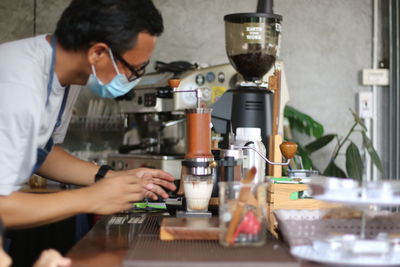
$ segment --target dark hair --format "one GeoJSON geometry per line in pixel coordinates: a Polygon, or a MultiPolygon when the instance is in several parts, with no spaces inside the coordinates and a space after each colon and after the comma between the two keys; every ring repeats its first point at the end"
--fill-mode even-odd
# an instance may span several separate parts
{"type": "Polygon", "coordinates": [[[121,54],[135,46],[138,33],[142,32],[146,32],[154,36],[159,36],[163,31],[163,22],[161,14],[155,7],[151,0],[72,0],[69,6],[65,9],[58,22],[55,32],[55,36],[62,47],[67,50],[80,51],[86,51],[94,42],[103,42],[110,46],[114,53],[121,54]]]}

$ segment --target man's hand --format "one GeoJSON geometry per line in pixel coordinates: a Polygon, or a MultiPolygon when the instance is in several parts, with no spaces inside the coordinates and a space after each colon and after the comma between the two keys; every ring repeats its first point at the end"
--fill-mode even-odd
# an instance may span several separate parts
{"type": "Polygon", "coordinates": [[[164,198],[168,198],[168,195],[163,188],[175,191],[176,187],[173,183],[174,177],[163,171],[154,169],[140,168],[126,171],[114,171],[111,176],[108,176],[100,181],[86,188],[83,188],[85,197],[87,199],[90,211],[97,214],[110,214],[130,209],[132,206],[132,202],[139,201],[146,197],[156,200],[160,196],[164,198]]]}
{"type": "Polygon", "coordinates": [[[59,267],[70,266],[71,262],[71,260],[67,258],[65,258],[57,251],[53,249],[49,249],[42,252],[39,258],[35,263],[33,267],[59,267]]]}
{"type": "Polygon", "coordinates": [[[166,189],[173,191],[177,189],[173,182],[175,179],[172,175],[164,171],[158,169],[142,168],[133,169],[129,170],[114,172],[120,174],[132,175],[141,179],[141,183],[146,190],[145,197],[152,198],[153,200],[157,200],[159,195],[164,198],[168,198],[168,194],[163,190],[166,189]]]}
{"type": "Polygon", "coordinates": [[[99,214],[110,214],[130,209],[132,206],[132,202],[138,201],[142,200],[145,196],[146,191],[141,183],[141,179],[132,175],[118,175],[120,176],[107,177],[88,187],[80,189],[84,196],[89,212],[99,214]]]}

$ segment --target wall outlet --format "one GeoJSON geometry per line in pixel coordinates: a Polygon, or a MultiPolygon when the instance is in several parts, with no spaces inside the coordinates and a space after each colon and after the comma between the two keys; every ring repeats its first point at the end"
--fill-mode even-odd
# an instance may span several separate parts
{"type": "Polygon", "coordinates": [[[365,85],[385,86],[389,86],[389,73],[388,69],[363,69],[362,72],[362,84],[365,85]]]}
{"type": "Polygon", "coordinates": [[[373,93],[371,92],[359,92],[358,95],[358,114],[360,117],[361,118],[365,119],[369,119],[373,117],[373,93]]]}

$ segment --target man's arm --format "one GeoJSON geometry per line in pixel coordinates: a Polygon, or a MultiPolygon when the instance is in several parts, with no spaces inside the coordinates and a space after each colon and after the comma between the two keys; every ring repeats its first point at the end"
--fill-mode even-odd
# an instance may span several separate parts
{"type": "Polygon", "coordinates": [[[57,193],[41,194],[33,194],[29,193],[15,192],[8,196],[0,196],[0,213],[6,226],[9,228],[18,228],[33,227],[58,221],[72,216],[81,213],[87,212],[87,202],[81,200],[80,194],[79,190],[74,190],[57,193]]]}
{"type": "MultiPolygon", "coordinates": [[[[7,196],[0,196],[0,213],[3,220],[7,227],[16,228],[31,227],[51,223],[81,213],[111,214],[132,208],[132,202],[141,200],[145,197],[151,197],[156,195],[145,188],[150,185],[143,185],[140,178],[130,175],[104,179],[91,186],[79,189],[63,191],[57,193],[39,194],[15,192],[7,196]]],[[[155,192],[161,195],[166,194],[158,186],[155,192]]]]}
{"type": "MultiPolygon", "coordinates": [[[[59,146],[55,145],[47,157],[44,163],[39,170],[38,173],[44,177],[59,181],[65,183],[69,184],[82,185],[88,185],[93,184],[95,175],[99,169],[100,166],[94,164],[90,162],[85,161],[73,156],[64,150],[59,146]]],[[[109,171],[106,176],[107,178],[113,171],[109,171]]]]}
{"type": "MultiPolygon", "coordinates": [[[[100,166],[94,164],[86,161],[81,160],[71,155],[58,146],[54,146],[52,150],[49,154],[41,168],[39,170],[39,174],[47,178],[53,179],[61,182],[79,185],[88,185],[93,184],[95,175],[99,171],[100,166]]],[[[160,186],[170,190],[175,190],[175,187],[172,182],[176,179],[169,174],[161,170],[146,168],[138,168],[136,169],[117,171],[108,171],[105,177],[108,179],[121,176],[133,176],[137,178],[140,178],[138,182],[146,186],[146,189],[163,197],[168,197],[164,191],[160,187],[160,186]]],[[[155,199],[158,199],[154,194],[149,196],[155,199]]]]}
{"type": "Polygon", "coordinates": [[[169,197],[164,188],[175,191],[174,178],[169,174],[160,170],[142,168],[124,171],[109,171],[105,179],[93,184],[95,174],[98,170],[99,166],[81,160],[69,154],[59,147],[55,146],[38,172],[43,176],[63,182],[83,185],[90,184],[90,186],[74,190],[45,194],[34,194],[15,192],[7,196],[0,196],[0,213],[7,227],[16,228],[31,227],[51,223],[81,213],[111,214],[132,208],[132,202],[139,201],[146,197],[156,199],[160,196],[164,198],[169,197]]]}

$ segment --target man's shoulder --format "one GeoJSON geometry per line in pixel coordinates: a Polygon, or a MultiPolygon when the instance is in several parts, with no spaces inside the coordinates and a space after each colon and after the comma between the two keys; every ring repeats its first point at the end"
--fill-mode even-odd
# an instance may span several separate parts
{"type": "Polygon", "coordinates": [[[3,72],[11,71],[18,67],[23,74],[30,68],[38,70],[45,65],[47,61],[51,58],[51,48],[46,40],[44,34],[39,36],[33,37],[28,38],[4,43],[0,45],[0,58],[3,58],[0,62],[0,70],[3,72]]]}
{"type": "Polygon", "coordinates": [[[1,43],[0,44],[0,52],[4,50],[9,50],[11,51],[17,49],[21,49],[28,48],[33,46],[44,45],[46,44],[46,36],[44,33],[43,35],[39,35],[34,37],[29,37],[21,39],[14,40],[1,43]]]}
{"type": "Polygon", "coordinates": [[[4,93],[4,90],[10,91],[8,87],[4,87],[3,84],[19,86],[20,84],[24,84],[28,86],[32,86],[34,88],[43,88],[43,84],[47,79],[49,64],[51,57],[51,49],[43,36],[34,37],[5,43],[0,46],[0,70],[0,93],[4,93]]]}

